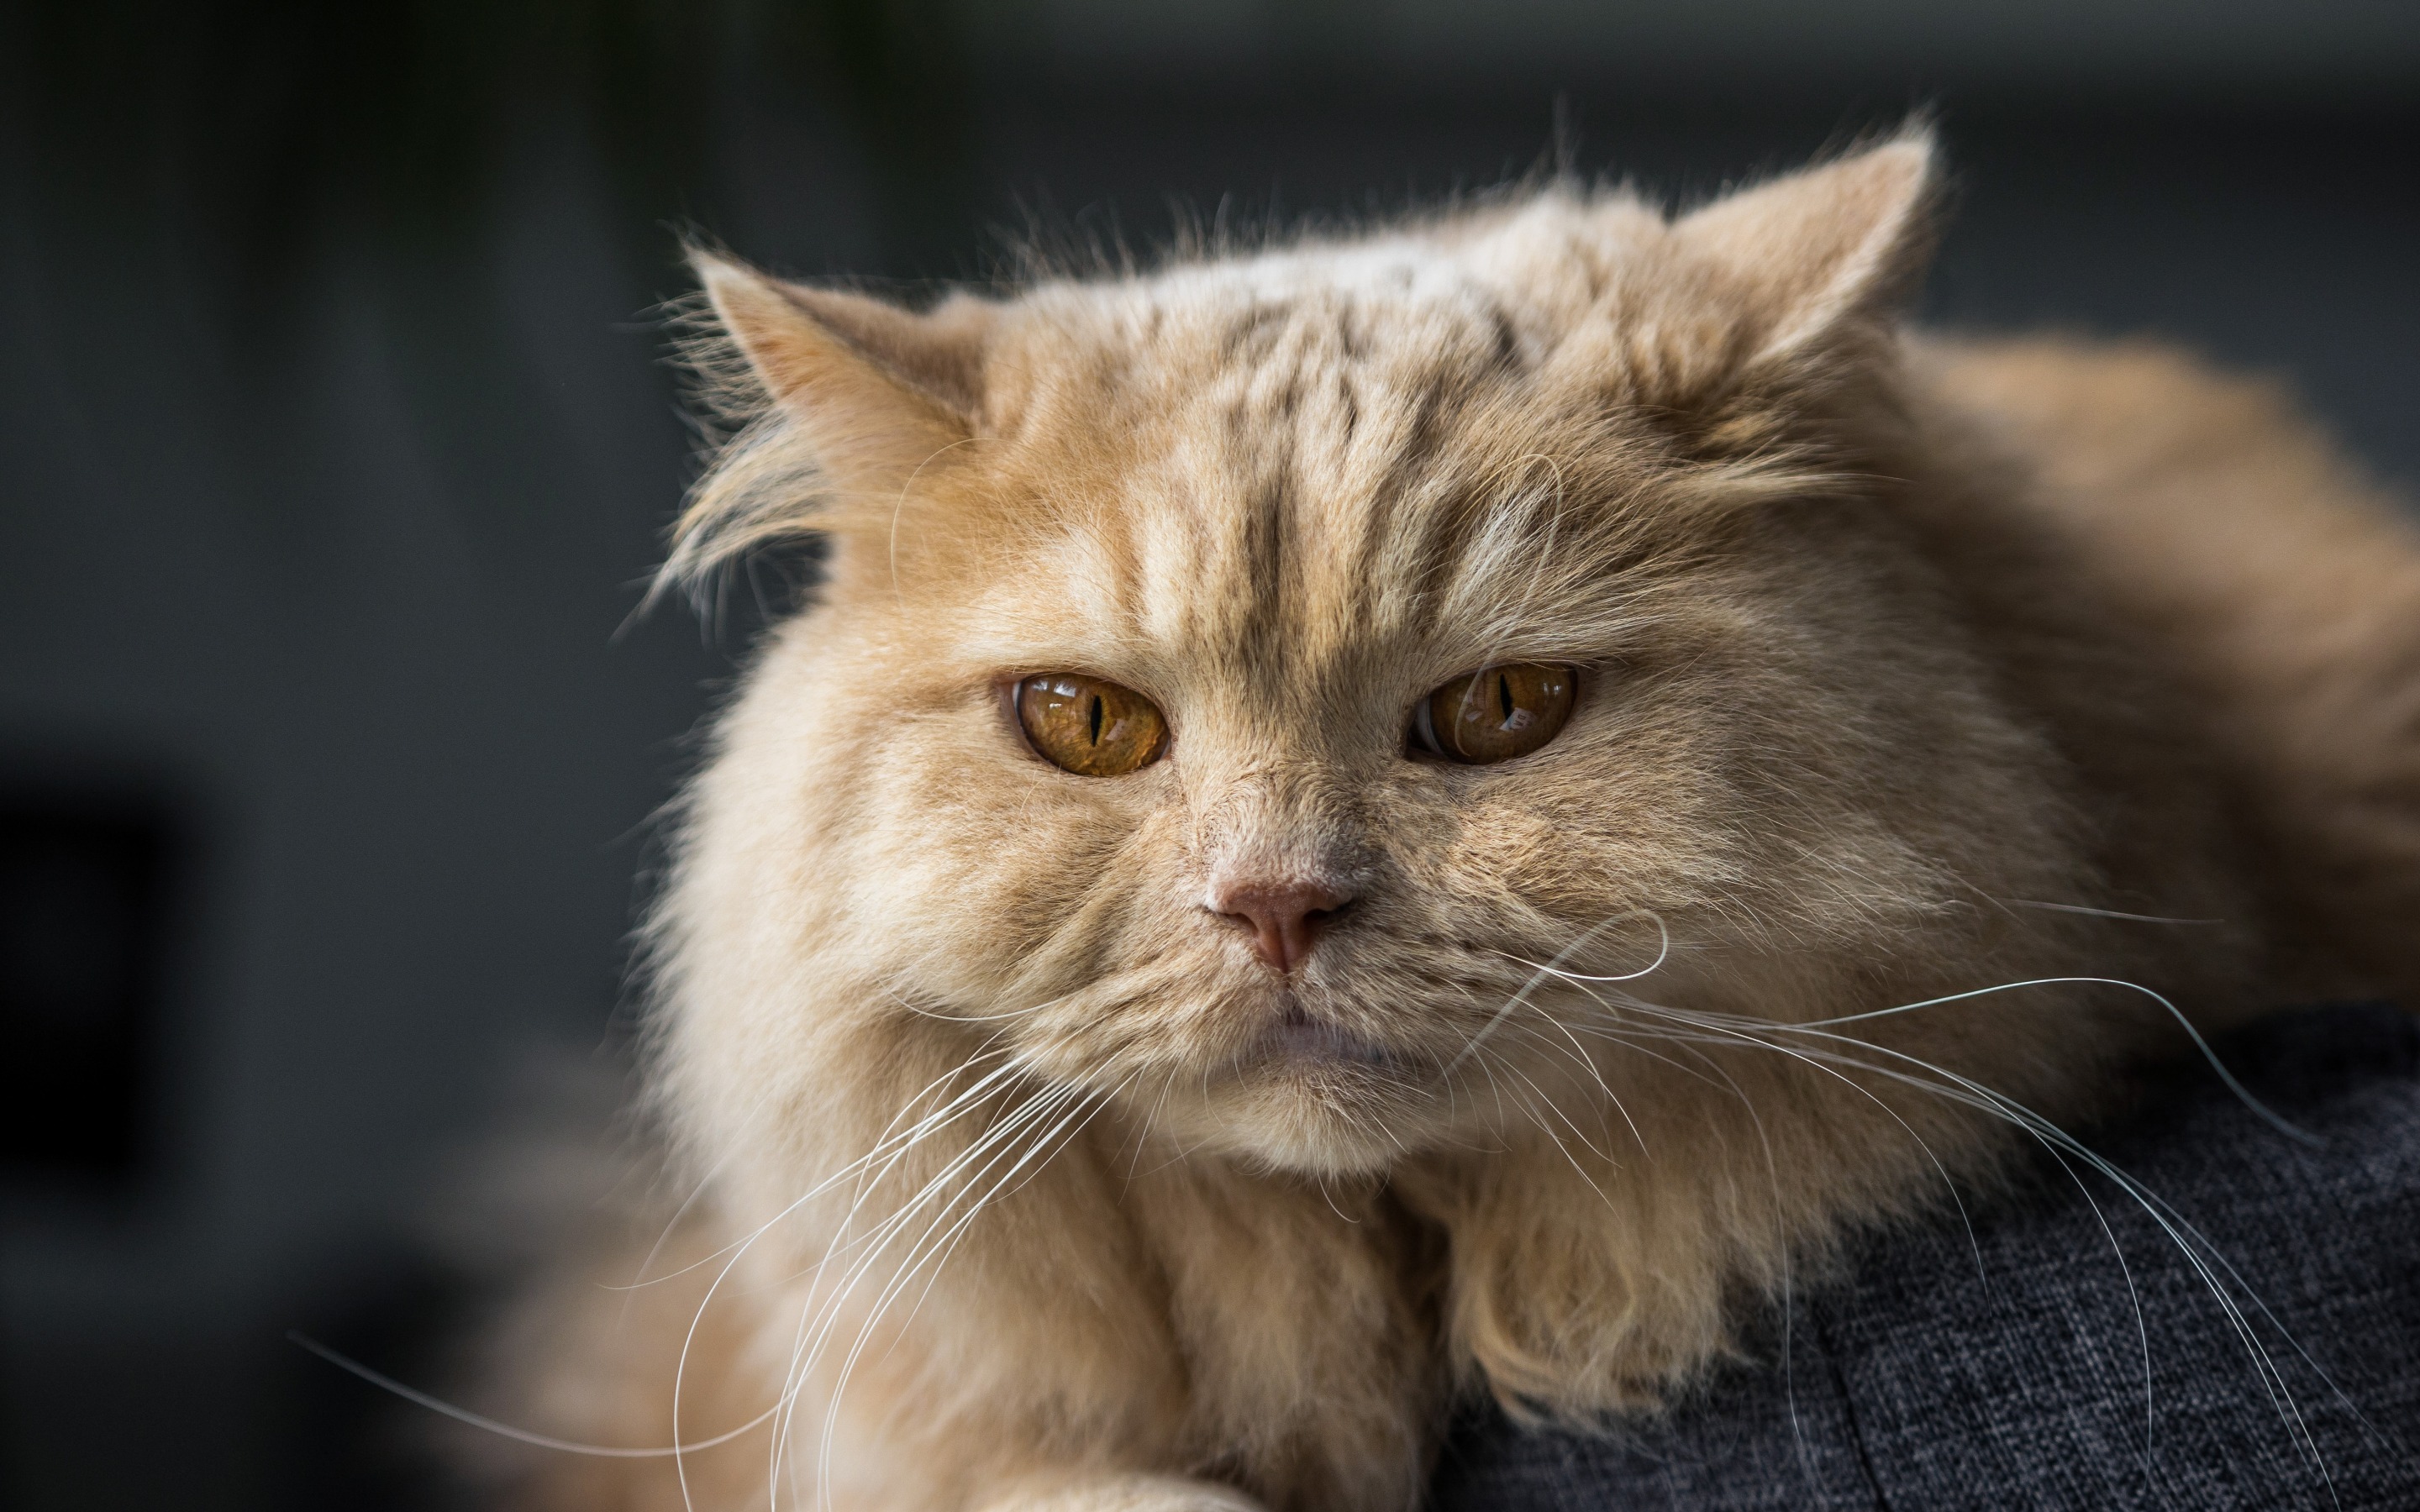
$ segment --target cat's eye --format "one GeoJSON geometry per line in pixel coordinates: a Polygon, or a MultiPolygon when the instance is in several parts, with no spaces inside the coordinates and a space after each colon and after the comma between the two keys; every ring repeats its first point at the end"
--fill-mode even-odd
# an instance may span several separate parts
{"type": "Polygon", "coordinates": [[[1434,692],[1414,710],[1409,744],[1416,752],[1473,764],[1499,762],[1530,753],[1549,742],[1565,724],[1575,702],[1576,674],[1568,665],[1515,663],[1492,667],[1451,680],[1434,692]]]}
{"type": "Polygon", "coordinates": [[[1067,771],[1090,777],[1117,777],[1138,770],[1163,755],[1168,740],[1167,723],[1158,708],[1141,695],[1114,683],[1078,673],[1060,672],[1023,677],[1012,689],[1016,714],[1029,743],[1038,754],[1067,771]]]}

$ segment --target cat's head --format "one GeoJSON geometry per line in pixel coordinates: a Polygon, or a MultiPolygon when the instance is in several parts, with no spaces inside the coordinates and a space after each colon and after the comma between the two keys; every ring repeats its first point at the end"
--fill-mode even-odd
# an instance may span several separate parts
{"type": "Polygon", "coordinates": [[[1985,887],[2065,864],[2030,738],[1996,715],[1931,578],[1885,502],[1906,440],[1897,403],[1895,306],[1926,241],[1930,147],[1906,137],[1672,218],[1627,194],[1554,189],[1435,221],[908,310],[855,294],[787,285],[702,256],[735,377],[766,405],[722,451],[682,526],[672,570],[694,575],[773,534],[819,532],[830,545],[820,602],[772,636],[723,729],[668,913],[677,1012],[721,1025],[729,1054],[777,1065],[786,1046],[881,1020],[1049,1085],[1086,1088],[1182,1138],[1300,1170],[1362,1170],[1470,1129],[1602,1062],[1607,994],[1791,1016],[1849,981],[1931,959],[1985,887]]]}

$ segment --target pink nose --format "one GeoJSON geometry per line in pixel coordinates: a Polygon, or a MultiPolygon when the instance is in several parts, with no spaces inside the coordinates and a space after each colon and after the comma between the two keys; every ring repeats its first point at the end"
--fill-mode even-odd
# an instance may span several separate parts
{"type": "Polygon", "coordinates": [[[1211,910],[1252,929],[1256,951],[1265,963],[1281,972],[1293,972],[1309,957],[1320,928],[1351,902],[1355,894],[1339,887],[1298,881],[1277,883],[1238,881],[1214,884],[1208,901],[1211,910]]]}

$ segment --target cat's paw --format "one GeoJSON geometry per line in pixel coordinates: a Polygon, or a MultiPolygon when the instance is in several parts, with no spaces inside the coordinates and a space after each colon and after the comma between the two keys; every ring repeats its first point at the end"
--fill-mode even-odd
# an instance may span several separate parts
{"type": "Polygon", "coordinates": [[[1192,1478],[1140,1474],[1123,1474],[1053,1479],[1021,1484],[984,1504],[983,1512],[1266,1512],[1258,1500],[1232,1488],[1192,1478]]]}

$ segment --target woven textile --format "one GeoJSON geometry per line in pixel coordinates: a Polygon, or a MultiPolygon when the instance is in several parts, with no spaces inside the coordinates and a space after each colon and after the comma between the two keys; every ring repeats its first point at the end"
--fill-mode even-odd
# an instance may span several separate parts
{"type": "Polygon", "coordinates": [[[2164,1201],[2182,1243],[2107,1179],[2045,1162],[2026,1198],[1871,1240],[1845,1280],[1760,1322],[1745,1364],[1727,1369],[1660,1416],[1602,1436],[1523,1433],[1491,1412],[1463,1423],[1439,1463],[1434,1512],[1671,1509],[1765,1512],[2178,1508],[2420,1509],[2420,1025],[2391,1008],[2340,1007],[2280,1015],[2218,1043],[2217,1053],[2262,1103],[2317,1141],[2285,1136],[2226,1090],[2206,1066],[2164,1080],[2123,1119],[2084,1140],[2164,1201]],[[2242,1318],[2241,1331],[2193,1258],[2196,1253],[2242,1318]]]}

